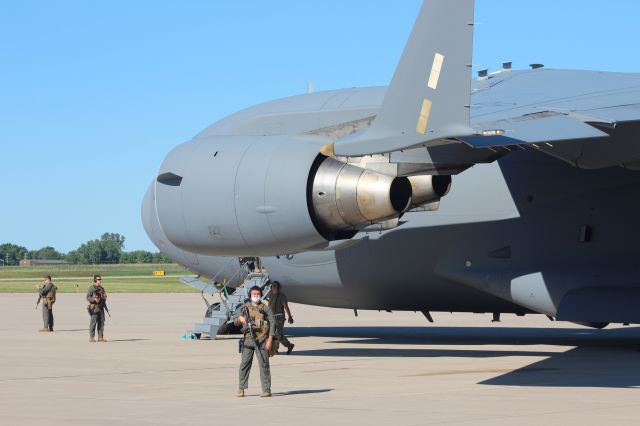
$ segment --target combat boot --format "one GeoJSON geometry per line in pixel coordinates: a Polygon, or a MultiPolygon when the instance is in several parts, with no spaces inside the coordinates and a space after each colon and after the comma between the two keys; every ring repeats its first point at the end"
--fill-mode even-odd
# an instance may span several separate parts
{"type": "Polygon", "coordinates": [[[99,337],[98,340],[98,342],[107,342],[107,340],[102,337],[99,337]]]}
{"type": "Polygon", "coordinates": [[[237,397],[243,397],[245,396],[244,391],[244,389],[238,389],[237,393],[237,397]]]}
{"type": "Polygon", "coordinates": [[[272,396],[271,391],[267,390],[269,391],[265,391],[259,396],[262,397],[270,397],[272,396]]]}
{"type": "Polygon", "coordinates": [[[90,337],[89,342],[96,342],[95,338],[94,337],[90,337]]]}
{"type": "Polygon", "coordinates": [[[292,343],[290,343],[290,345],[287,350],[287,355],[291,354],[291,353],[293,350],[295,345],[292,343]]]}

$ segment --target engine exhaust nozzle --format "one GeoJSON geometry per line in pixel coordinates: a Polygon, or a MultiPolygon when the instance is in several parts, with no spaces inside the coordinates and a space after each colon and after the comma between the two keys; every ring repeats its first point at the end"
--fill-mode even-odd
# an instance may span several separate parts
{"type": "Polygon", "coordinates": [[[331,235],[340,231],[354,231],[371,224],[397,217],[407,209],[411,203],[412,189],[410,181],[405,177],[393,177],[338,161],[332,158],[327,158],[320,164],[312,178],[311,193],[310,197],[314,215],[320,232],[324,235],[331,235]]]}

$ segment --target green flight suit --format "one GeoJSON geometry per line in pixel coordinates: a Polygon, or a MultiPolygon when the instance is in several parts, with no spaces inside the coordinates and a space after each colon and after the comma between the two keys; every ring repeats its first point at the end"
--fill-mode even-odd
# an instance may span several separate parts
{"type": "MultiPolygon", "coordinates": [[[[275,322],[272,312],[266,304],[262,303],[255,305],[249,303],[245,305],[248,309],[253,322],[256,326],[254,329],[256,335],[257,343],[252,339],[248,329],[244,329],[244,345],[242,351],[241,362],[239,370],[239,389],[247,389],[254,353],[257,358],[260,369],[260,376],[262,391],[263,393],[271,391],[271,378],[269,360],[269,356],[266,350],[266,340],[268,336],[274,336],[275,332],[275,322]],[[260,351],[262,358],[260,356],[256,351],[260,351]]],[[[241,315],[243,315],[244,309],[240,309],[233,318],[236,325],[240,325],[237,319],[241,315]]]]}
{"type": "Polygon", "coordinates": [[[86,299],[89,303],[88,310],[90,317],[89,333],[91,338],[95,338],[96,330],[99,338],[103,338],[104,333],[105,315],[105,307],[104,309],[105,302],[104,298],[105,296],[104,287],[94,284],[89,287],[86,295],[86,299]],[[96,304],[94,299],[97,294],[101,297],[100,302],[96,304]]]}
{"type": "Polygon", "coordinates": [[[277,294],[271,293],[267,298],[270,307],[274,315],[276,323],[275,332],[275,338],[287,348],[291,346],[291,343],[284,334],[285,319],[285,314],[284,303],[288,303],[287,297],[283,292],[279,291],[277,294]]]}

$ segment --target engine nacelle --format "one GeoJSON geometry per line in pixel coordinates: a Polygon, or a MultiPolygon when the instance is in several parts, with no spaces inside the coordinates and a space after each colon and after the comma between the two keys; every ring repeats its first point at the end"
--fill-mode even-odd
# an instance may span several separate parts
{"type": "Polygon", "coordinates": [[[320,156],[317,160],[310,179],[311,189],[311,202],[310,210],[319,231],[326,239],[331,240],[349,238],[359,230],[373,224],[397,217],[409,207],[412,194],[411,184],[406,177],[393,177],[341,162],[331,158],[320,156]]]}
{"type": "Polygon", "coordinates": [[[302,251],[335,239],[350,238],[362,227],[400,215],[410,204],[411,186],[407,178],[394,178],[346,164],[319,154],[319,148],[328,141],[320,137],[244,136],[216,136],[196,139],[176,147],[166,158],[160,168],[154,187],[158,220],[167,239],[182,250],[205,255],[269,256],[302,251]]]}

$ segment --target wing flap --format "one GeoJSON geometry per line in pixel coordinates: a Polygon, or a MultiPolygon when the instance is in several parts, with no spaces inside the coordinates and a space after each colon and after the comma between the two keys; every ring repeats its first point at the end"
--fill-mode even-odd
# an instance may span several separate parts
{"type": "Polygon", "coordinates": [[[491,148],[504,146],[543,143],[550,143],[558,141],[608,137],[608,134],[569,115],[544,113],[530,117],[521,117],[511,120],[504,120],[479,128],[475,135],[458,137],[457,139],[462,141],[475,148],[491,148]]]}
{"type": "Polygon", "coordinates": [[[612,124],[623,122],[637,121],[640,120],[640,104],[629,104],[627,105],[621,105],[610,107],[594,109],[582,112],[587,117],[587,121],[602,122],[612,124]]]}

